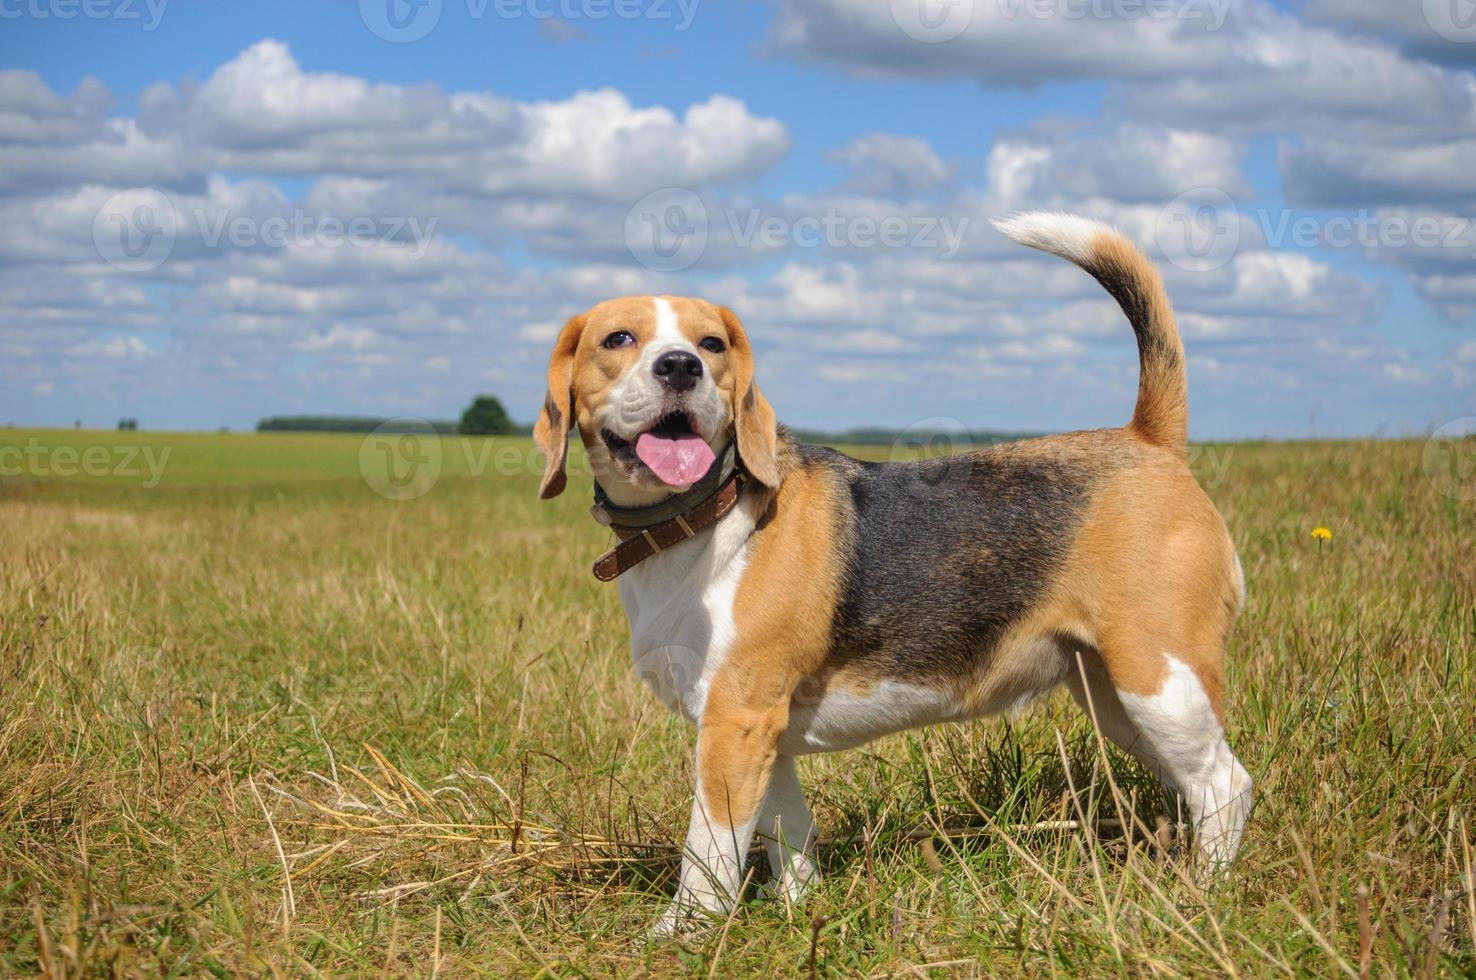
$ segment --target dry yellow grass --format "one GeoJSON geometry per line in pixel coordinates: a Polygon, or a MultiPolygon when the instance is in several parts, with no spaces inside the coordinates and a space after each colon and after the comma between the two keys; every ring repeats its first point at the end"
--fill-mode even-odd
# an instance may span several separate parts
{"type": "Polygon", "coordinates": [[[585,516],[584,488],[540,505],[525,443],[447,440],[439,482],[416,500],[385,500],[360,480],[358,438],[9,432],[0,443],[172,449],[157,487],[118,471],[0,478],[0,973],[110,973],[807,973],[852,974],[1468,974],[1476,970],[1476,887],[1472,805],[1476,795],[1476,514],[1427,478],[1419,442],[1213,446],[1202,472],[1230,525],[1248,574],[1251,603],[1232,640],[1230,733],[1260,792],[1245,851],[1228,886],[1204,893],[1181,873],[1174,804],[1131,760],[1103,749],[1064,695],[1022,716],[894,736],[862,750],[803,761],[801,772],[824,833],[824,884],[802,908],[754,899],[720,928],[680,943],[647,944],[643,932],[665,903],[691,797],[691,731],[660,708],[630,672],[616,594],[587,573],[606,536],[585,516]]]}

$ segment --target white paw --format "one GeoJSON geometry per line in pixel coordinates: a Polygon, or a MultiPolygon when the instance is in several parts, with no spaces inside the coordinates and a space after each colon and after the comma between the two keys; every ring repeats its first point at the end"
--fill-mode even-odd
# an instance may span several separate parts
{"type": "Polygon", "coordinates": [[[800,904],[819,881],[819,871],[807,862],[804,867],[797,866],[779,877],[771,879],[761,888],[760,893],[764,897],[778,900],[787,904],[800,904]]]}
{"type": "Polygon", "coordinates": [[[697,933],[709,927],[712,923],[711,914],[701,906],[685,902],[673,902],[651,927],[648,935],[654,939],[665,939],[697,933]]]}

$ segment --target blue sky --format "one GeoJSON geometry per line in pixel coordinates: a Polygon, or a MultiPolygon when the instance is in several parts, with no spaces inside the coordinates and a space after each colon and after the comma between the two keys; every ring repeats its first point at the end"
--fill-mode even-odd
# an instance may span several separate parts
{"type": "Polygon", "coordinates": [[[1190,354],[1193,435],[1203,438],[1418,433],[1476,411],[1476,30],[1459,1],[1308,0],[1290,7],[1243,0],[780,0],[762,5],[683,0],[325,0],[240,4],[147,0],[0,0],[0,207],[11,232],[0,250],[0,423],[109,425],[127,415],[148,428],[250,428],[260,416],[298,412],[453,417],[476,392],[496,392],[524,420],[540,401],[545,351],[559,322],[602,298],[629,292],[699,293],[735,308],[760,351],[760,379],[785,420],[800,426],[951,424],[983,429],[1050,430],[1120,423],[1130,411],[1137,367],[1127,324],[1084,273],[1005,243],[987,220],[1026,207],[1076,211],[1116,223],[1161,261],[1190,354]]]}

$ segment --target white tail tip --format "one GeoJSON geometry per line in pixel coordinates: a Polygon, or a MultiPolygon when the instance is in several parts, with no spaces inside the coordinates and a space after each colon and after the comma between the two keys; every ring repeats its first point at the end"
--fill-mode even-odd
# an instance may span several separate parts
{"type": "Polygon", "coordinates": [[[1116,235],[1116,229],[1099,221],[1063,212],[1033,211],[1017,213],[1006,219],[994,220],[993,225],[1002,233],[1020,244],[1047,252],[1084,266],[1090,262],[1095,241],[1101,234],[1116,235]]]}

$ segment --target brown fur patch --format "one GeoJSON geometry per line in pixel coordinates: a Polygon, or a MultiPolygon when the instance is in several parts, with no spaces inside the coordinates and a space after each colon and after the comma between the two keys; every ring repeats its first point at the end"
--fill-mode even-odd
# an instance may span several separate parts
{"type": "Polygon", "coordinates": [[[699,752],[705,804],[710,814],[725,814],[738,824],[751,817],[762,798],[779,740],[786,728],[791,697],[801,681],[819,672],[828,652],[839,580],[834,533],[835,489],[821,471],[793,468],[766,510],[770,518],[750,539],[747,564],[734,601],[735,640],[712,684],[700,729],[699,752]]]}
{"type": "Polygon", "coordinates": [[[1182,451],[1187,442],[1187,382],[1183,349],[1169,300],[1155,267],[1130,241],[1118,234],[1099,234],[1092,242],[1092,257],[1085,267],[1119,303],[1133,327],[1138,342],[1140,361],[1139,394],[1129,429],[1153,444],[1182,451]]]}
{"type": "Polygon", "coordinates": [[[1183,661],[1195,672],[1217,715],[1223,718],[1224,681],[1223,654],[1237,604],[1233,547],[1224,522],[1177,454],[1144,447],[1130,464],[1107,475],[1054,590],[1059,629],[1080,635],[1096,647],[1117,690],[1148,696],[1159,692],[1168,670],[1167,655],[1183,661]]]}

